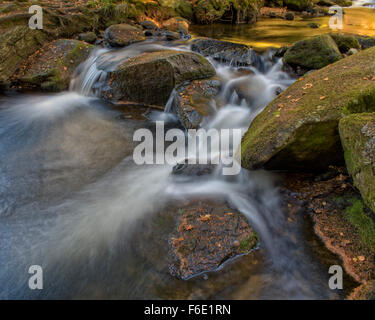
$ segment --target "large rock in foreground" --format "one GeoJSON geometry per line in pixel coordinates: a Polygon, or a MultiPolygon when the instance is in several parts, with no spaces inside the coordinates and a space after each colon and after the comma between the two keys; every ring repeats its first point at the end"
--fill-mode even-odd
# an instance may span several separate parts
{"type": "Polygon", "coordinates": [[[166,103],[173,89],[186,81],[209,78],[215,75],[216,72],[212,65],[203,57],[195,53],[170,50],[161,51],[146,53],[136,57],[127,60],[121,64],[115,71],[110,74],[110,85],[106,91],[103,91],[103,97],[110,100],[121,101],[131,101],[149,105],[164,106],[166,103]]]}
{"type": "Polygon", "coordinates": [[[325,169],[328,165],[343,162],[343,154],[338,131],[338,122],[344,114],[375,111],[375,48],[371,48],[341,60],[320,70],[314,72],[296,82],[269,104],[253,121],[242,142],[242,166],[251,169],[262,167],[279,170],[291,170],[312,171],[325,169]]]}
{"type": "Polygon", "coordinates": [[[291,66],[297,73],[301,75],[310,70],[320,69],[328,65],[341,59],[341,54],[334,40],[328,35],[321,35],[309,39],[298,41],[288,49],[283,58],[284,62],[291,66]]]}
{"type": "Polygon", "coordinates": [[[375,212],[375,113],[364,113],[360,114],[354,114],[340,120],[339,125],[339,129],[341,140],[343,146],[347,170],[353,178],[354,184],[359,190],[366,204],[375,212]]]}
{"type": "Polygon", "coordinates": [[[60,39],[47,44],[30,57],[23,66],[20,71],[16,76],[18,79],[18,83],[25,87],[37,88],[48,91],[59,91],[68,89],[71,76],[78,65],[87,59],[93,46],[81,41],[60,39]]]}
{"type": "Polygon", "coordinates": [[[104,36],[105,40],[112,46],[117,47],[122,47],[138,42],[143,41],[146,39],[142,31],[134,27],[127,24],[116,24],[118,25],[113,25],[106,29],[104,36]]]}

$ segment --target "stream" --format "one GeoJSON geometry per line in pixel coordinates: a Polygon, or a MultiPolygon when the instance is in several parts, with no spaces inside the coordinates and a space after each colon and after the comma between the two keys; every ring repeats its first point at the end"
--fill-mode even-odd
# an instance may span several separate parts
{"type": "MultiPolygon", "coordinates": [[[[190,51],[188,43],[166,43],[155,41],[149,41],[115,50],[98,49],[79,67],[68,92],[56,94],[7,94],[0,99],[0,299],[276,299],[343,299],[353,285],[340,292],[328,288],[328,266],[340,263],[339,259],[328,252],[313,233],[310,219],[302,215],[297,217],[297,224],[290,225],[281,209],[281,203],[276,176],[267,172],[242,170],[238,176],[229,178],[216,171],[205,177],[189,176],[181,180],[172,175],[172,165],[134,165],[132,157],[134,131],[139,128],[154,128],[155,121],[164,121],[167,127],[180,127],[175,116],[167,111],[121,110],[97,98],[97,93],[108,72],[125,59],[150,51],[169,49],[190,51]],[[260,245],[257,250],[227,262],[219,270],[184,280],[173,278],[168,271],[167,236],[175,222],[161,214],[171,201],[189,200],[197,196],[224,200],[243,213],[260,236],[260,245]],[[44,277],[44,289],[31,291],[27,285],[30,265],[42,265],[44,277]]],[[[239,128],[245,133],[253,118],[279,93],[295,82],[282,69],[282,62],[272,58],[271,50],[259,56],[260,66],[249,67],[246,75],[238,73],[238,68],[211,61],[224,84],[221,95],[226,104],[220,108],[212,107],[212,115],[204,119],[202,128],[239,128]],[[239,99],[232,88],[239,83],[246,87],[251,103],[239,99]]]]}

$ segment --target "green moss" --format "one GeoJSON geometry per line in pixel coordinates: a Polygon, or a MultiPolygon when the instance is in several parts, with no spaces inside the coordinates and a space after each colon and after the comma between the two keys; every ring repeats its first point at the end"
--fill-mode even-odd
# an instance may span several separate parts
{"type": "Polygon", "coordinates": [[[344,108],[343,111],[345,114],[360,113],[371,112],[375,112],[375,88],[369,88],[371,89],[364,90],[358,95],[354,97],[348,103],[344,108]]]}
{"type": "Polygon", "coordinates": [[[331,33],[330,35],[337,45],[341,53],[345,53],[349,51],[349,49],[353,48],[360,49],[360,45],[356,37],[355,37],[351,35],[344,35],[337,33],[331,33]]]}
{"type": "Polygon", "coordinates": [[[288,64],[294,67],[300,67],[307,70],[320,69],[334,62],[339,60],[341,57],[339,50],[336,44],[333,40],[329,35],[321,35],[309,39],[303,40],[297,42],[291,47],[287,51],[284,56],[284,61],[288,64]]]}
{"type": "Polygon", "coordinates": [[[375,224],[373,220],[365,213],[365,207],[362,200],[355,198],[351,200],[352,205],[345,210],[345,217],[351,224],[355,226],[358,232],[363,243],[370,249],[375,249],[375,224]]]}
{"type": "Polygon", "coordinates": [[[257,233],[254,232],[251,237],[244,239],[240,242],[240,247],[239,245],[240,252],[245,253],[249,252],[252,249],[257,245],[258,241],[258,237],[257,233]]]}

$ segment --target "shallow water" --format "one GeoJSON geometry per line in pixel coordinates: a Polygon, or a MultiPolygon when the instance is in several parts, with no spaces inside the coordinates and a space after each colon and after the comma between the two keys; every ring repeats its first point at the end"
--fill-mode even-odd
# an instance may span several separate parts
{"type": "MultiPolygon", "coordinates": [[[[77,76],[73,78],[70,92],[52,95],[19,95],[2,97],[0,103],[0,290],[0,298],[123,298],[159,298],[170,299],[185,298],[272,299],[343,298],[347,292],[333,292],[328,287],[328,265],[339,262],[337,258],[327,252],[312,234],[311,227],[305,228],[307,222],[303,216],[296,218],[296,223],[290,225],[281,209],[281,200],[274,176],[264,172],[250,172],[243,169],[238,176],[228,178],[215,171],[208,176],[179,179],[172,175],[172,166],[164,165],[135,166],[131,157],[133,148],[132,135],[137,128],[145,127],[153,129],[154,121],[163,119],[171,127],[178,126],[173,115],[159,112],[140,113],[134,118],[134,110],[121,111],[95,97],[108,71],[120,61],[140,52],[171,48],[171,44],[155,42],[132,45],[125,49],[95,52],[78,70],[77,76]],[[228,201],[230,205],[243,213],[260,236],[260,249],[225,264],[222,269],[184,281],[172,277],[168,271],[168,238],[174,227],[175,216],[168,214],[168,203],[193,199],[197,196],[228,201]],[[44,271],[44,290],[32,291],[27,288],[28,267],[35,264],[42,266],[44,271]]],[[[212,62],[225,85],[220,95],[227,103],[219,109],[212,107],[213,113],[201,124],[205,128],[239,128],[244,133],[252,120],[280,90],[285,90],[294,80],[281,70],[282,63],[265,55],[260,57],[261,68],[249,67],[247,76],[239,75],[236,68],[212,62]],[[246,89],[247,99],[240,99],[235,90],[239,84],[246,89]]],[[[189,50],[186,43],[172,46],[175,50],[189,50]]],[[[236,146],[231,146],[230,152],[236,152],[236,146]]]]}
{"type": "MultiPolygon", "coordinates": [[[[248,44],[258,50],[263,50],[270,47],[279,47],[292,44],[297,41],[313,36],[330,32],[332,31],[328,25],[330,17],[321,17],[306,19],[298,18],[294,21],[288,21],[284,19],[260,18],[255,25],[249,25],[243,24],[239,25],[221,24],[215,24],[207,26],[200,26],[196,25],[192,26],[191,31],[194,37],[202,36],[241,43],[248,44]],[[317,29],[310,28],[308,24],[314,22],[321,26],[317,29]]],[[[362,35],[375,36],[375,9],[362,8],[344,8],[345,13],[343,20],[343,28],[340,32],[351,34],[358,34],[362,35]]]]}

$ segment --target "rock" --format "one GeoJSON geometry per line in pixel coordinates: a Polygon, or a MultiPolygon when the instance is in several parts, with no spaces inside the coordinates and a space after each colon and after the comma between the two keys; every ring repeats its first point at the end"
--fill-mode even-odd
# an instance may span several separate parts
{"type": "Polygon", "coordinates": [[[284,7],[285,5],[288,9],[298,11],[303,11],[307,9],[311,6],[311,0],[284,0],[284,7]]]}
{"type": "Polygon", "coordinates": [[[175,232],[171,235],[169,243],[173,256],[169,268],[172,275],[182,279],[188,279],[203,272],[214,271],[226,261],[234,256],[250,252],[258,244],[258,237],[254,230],[250,227],[245,217],[239,212],[228,207],[226,203],[222,201],[190,201],[190,203],[186,204],[178,209],[176,214],[178,221],[178,225],[175,232]]]}
{"type": "Polygon", "coordinates": [[[360,36],[356,36],[356,38],[358,41],[362,49],[362,50],[367,49],[371,47],[375,46],[375,39],[374,37],[360,36]]]}
{"type": "Polygon", "coordinates": [[[309,22],[308,27],[315,29],[316,29],[320,27],[320,25],[316,23],[310,23],[309,22]]]}
{"type": "Polygon", "coordinates": [[[274,100],[254,119],[242,141],[242,165],[246,168],[251,169],[263,167],[276,170],[311,171],[325,170],[329,165],[343,163],[343,153],[338,132],[338,122],[344,114],[375,111],[375,82],[366,76],[374,73],[373,65],[367,62],[375,60],[375,47],[341,60],[320,70],[314,72],[296,82],[274,100]]]}
{"type": "Polygon", "coordinates": [[[357,49],[353,48],[349,49],[349,51],[347,53],[347,55],[351,55],[355,54],[359,52],[357,49]]]}
{"type": "Polygon", "coordinates": [[[295,16],[294,17],[294,13],[290,12],[287,12],[285,16],[285,19],[289,21],[290,21],[294,20],[295,16]]]}
{"type": "Polygon", "coordinates": [[[179,40],[180,38],[180,33],[176,32],[168,31],[164,32],[163,34],[165,37],[167,41],[172,41],[179,40]]]}
{"type": "Polygon", "coordinates": [[[106,29],[104,35],[105,40],[113,47],[122,47],[138,42],[143,41],[146,39],[142,31],[141,31],[135,27],[131,26],[127,24],[116,24],[118,25],[113,25],[106,29]]]}
{"type": "Polygon", "coordinates": [[[354,289],[347,299],[350,300],[375,300],[375,280],[371,280],[364,283],[362,284],[358,287],[354,289]]]}
{"type": "Polygon", "coordinates": [[[48,91],[59,91],[68,89],[71,76],[74,71],[79,64],[86,60],[93,46],[77,40],[56,40],[47,44],[31,56],[30,56],[25,65],[16,76],[17,82],[24,87],[34,87],[48,91]]]}
{"type": "Polygon", "coordinates": [[[200,24],[209,24],[213,23],[217,21],[223,21],[229,23],[255,23],[259,14],[260,10],[264,3],[264,0],[243,0],[239,1],[225,0],[198,0],[194,8],[194,12],[196,20],[200,24]]]}
{"type": "Polygon", "coordinates": [[[150,52],[127,60],[120,64],[115,71],[110,73],[110,82],[107,89],[102,92],[102,96],[106,99],[113,100],[132,101],[152,105],[164,106],[166,103],[173,89],[184,82],[199,79],[209,78],[215,75],[216,72],[212,65],[203,57],[195,53],[170,50],[163,50],[165,51],[150,52]]]}
{"type": "Polygon", "coordinates": [[[347,53],[351,48],[360,49],[360,45],[358,41],[354,36],[350,35],[346,35],[331,33],[330,35],[337,45],[341,53],[347,53]]]}
{"type": "Polygon", "coordinates": [[[145,21],[141,21],[140,24],[143,28],[143,29],[150,30],[156,30],[160,29],[158,27],[153,21],[149,20],[143,20],[145,21]]]}
{"type": "Polygon", "coordinates": [[[180,17],[175,17],[168,20],[164,21],[162,26],[166,29],[173,32],[178,32],[182,34],[187,35],[189,30],[189,23],[187,20],[180,17]]]}
{"type": "Polygon", "coordinates": [[[259,66],[260,60],[256,53],[247,45],[240,44],[224,41],[214,39],[204,38],[198,38],[191,41],[191,50],[199,53],[207,57],[207,56],[211,57],[220,62],[237,65],[238,66],[259,66]]]}
{"type": "Polygon", "coordinates": [[[329,35],[321,35],[308,39],[299,41],[294,44],[288,49],[283,58],[284,62],[291,66],[299,74],[303,74],[308,71],[322,68],[332,63],[341,59],[341,54],[336,44],[329,35]]]}
{"type": "Polygon", "coordinates": [[[355,185],[360,192],[362,197],[367,205],[375,212],[375,113],[364,113],[360,114],[354,114],[341,119],[339,123],[339,131],[342,144],[344,151],[346,166],[348,171],[352,177],[355,185]]]}
{"type": "Polygon", "coordinates": [[[79,34],[78,39],[82,41],[86,42],[90,44],[94,44],[96,41],[97,37],[95,33],[93,32],[85,32],[87,33],[83,33],[79,34]]]}
{"type": "Polygon", "coordinates": [[[288,46],[284,46],[279,48],[275,51],[274,56],[279,58],[283,57],[287,50],[288,50],[288,46]]]}
{"type": "Polygon", "coordinates": [[[194,129],[199,126],[204,116],[208,116],[210,102],[220,93],[221,83],[216,77],[211,79],[201,80],[196,80],[183,84],[176,89],[176,94],[171,106],[171,111],[177,115],[180,121],[186,129],[194,129]]]}
{"type": "Polygon", "coordinates": [[[0,87],[4,88],[9,86],[11,82],[10,77],[15,73],[21,62],[29,56],[43,44],[48,40],[48,36],[44,32],[37,30],[32,30],[26,26],[17,26],[0,35],[0,87]]]}

